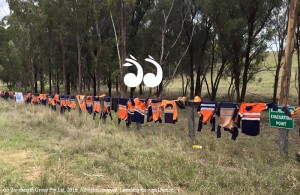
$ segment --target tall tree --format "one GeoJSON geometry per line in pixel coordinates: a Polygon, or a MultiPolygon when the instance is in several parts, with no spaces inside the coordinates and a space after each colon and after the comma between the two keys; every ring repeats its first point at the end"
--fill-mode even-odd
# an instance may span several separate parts
{"type": "MultiPolygon", "coordinates": [[[[279,105],[287,105],[288,103],[290,84],[291,74],[292,60],[294,48],[295,38],[297,19],[298,1],[296,0],[291,0],[290,3],[289,8],[288,27],[286,45],[284,59],[283,69],[281,83],[281,89],[279,99],[279,105]]],[[[281,154],[282,156],[286,157],[288,154],[288,130],[286,129],[279,129],[280,148],[281,154]]]]}

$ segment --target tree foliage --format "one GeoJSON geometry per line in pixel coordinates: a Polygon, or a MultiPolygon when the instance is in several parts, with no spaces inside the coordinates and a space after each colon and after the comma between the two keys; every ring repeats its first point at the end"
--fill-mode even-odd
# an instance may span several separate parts
{"type": "MultiPolygon", "coordinates": [[[[110,95],[114,87],[123,97],[127,92],[123,82],[123,77],[127,71],[136,71],[131,69],[125,70],[122,66],[126,57],[132,54],[141,62],[150,54],[162,66],[164,74],[163,81],[156,89],[150,89],[151,93],[156,92],[157,97],[163,95],[165,90],[174,79],[181,77],[182,83],[183,95],[187,95],[188,88],[191,96],[202,95],[202,89],[205,83],[210,99],[216,100],[219,83],[224,78],[231,80],[230,90],[236,93],[236,101],[244,101],[248,82],[255,78],[255,74],[264,70],[262,63],[268,43],[276,33],[273,29],[275,15],[280,11],[282,0],[268,0],[264,1],[252,0],[136,0],[127,1],[123,0],[112,1],[108,0],[29,0],[25,1],[13,0],[7,0],[12,13],[4,18],[0,32],[0,79],[12,88],[21,82],[24,90],[71,93],[75,91],[81,93],[92,88],[94,95],[101,93],[101,86],[107,86],[110,95]]],[[[155,72],[155,67],[141,63],[145,72],[155,72]]],[[[145,87],[141,85],[138,93],[142,94],[145,87]]],[[[131,89],[131,96],[135,93],[135,89],[131,89]]]]}

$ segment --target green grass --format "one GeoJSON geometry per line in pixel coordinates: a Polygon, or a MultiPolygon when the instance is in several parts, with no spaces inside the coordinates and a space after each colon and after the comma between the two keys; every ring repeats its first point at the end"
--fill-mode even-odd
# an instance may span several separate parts
{"type": "Polygon", "coordinates": [[[250,137],[240,134],[236,141],[230,140],[230,135],[222,130],[222,139],[216,139],[216,134],[210,131],[210,125],[205,126],[201,133],[196,132],[196,143],[202,145],[204,149],[193,149],[191,141],[188,136],[186,110],[180,110],[178,124],[164,124],[145,123],[139,131],[134,124],[128,129],[123,122],[117,125],[117,115],[113,112],[113,122],[109,118],[104,125],[98,118],[95,122],[90,115],[79,115],[77,110],[62,115],[57,112],[51,112],[48,108],[41,106],[16,105],[12,102],[0,101],[0,189],[9,188],[59,188],[67,190],[69,188],[116,188],[120,189],[129,188],[147,188],[151,189],[162,188],[173,189],[174,193],[209,194],[238,194],[300,194],[300,173],[299,164],[295,159],[294,154],[300,146],[297,131],[291,131],[289,135],[289,146],[290,158],[282,159],[279,154],[277,135],[277,129],[270,128],[267,123],[267,113],[264,113],[261,128],[261,134],[256,137],[250,137]]]}

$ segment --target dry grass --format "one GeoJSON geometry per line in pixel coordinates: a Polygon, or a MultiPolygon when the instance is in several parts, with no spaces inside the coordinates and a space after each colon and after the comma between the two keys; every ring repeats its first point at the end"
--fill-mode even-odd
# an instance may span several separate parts
{"type": "Polygon", "coordinates": [[[281,159],[279,155],[277,136],[277,130],[268,127],[266,112],[261,125],[261,134],[257,137],[248,137],[241,134],[236,141],[231,141],[229,134],[223,131],[221,139],[217,139],[215,133],[211,132],[208,124],[201,133],[197,132],[196,142],[204,147],[201,149],[193,149],[187,131],[186,110],[180,110],[178,125],[146,123],[139,131],[133,124],[130,128],[126,128],[124,123],[117,124],[117,115],[113,112],[113,122],[109,118],[105,125],[98,120],[93,121],[91,116],[79,115],[76,110],[62,115],[57,112],[51,112],[48,108],[41,106],[14,105],[14,103],[0,100],[0,189],[12,187],[27,188],[33,187],[44,188],[82,188],[172,188],[175,192],[200,194],[248,194],[252,193],[261,194],[300,194],[300,174],[299,163],[294,159],[294,154],[300,146],[299,143],[298,132],[291,130],[289,139],[290,147],[290,159],[281,159]]]}

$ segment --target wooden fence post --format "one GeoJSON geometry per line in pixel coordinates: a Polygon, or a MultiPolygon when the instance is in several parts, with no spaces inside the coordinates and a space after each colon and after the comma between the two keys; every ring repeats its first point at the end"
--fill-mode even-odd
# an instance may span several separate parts
{"type": "Polygon", "coordinates": [[[102,118],[102,123],[104,123],[105,125],[106,121],[106,118],[103,117],[102,113],[104,110],[104,100],[102,96],[100,99],[100,109],[101,107],[100,117],[102,117],[101,120],[102,118]]]}
{"type": "Polygon", "coordinates": [[[187,100],[187,104],[188,120],[189,136],[192,140],[194,144],[195,140],[195,121],[194,117],[195,107],[196,109],[199,103],[198,102],[194,102],[190,100],[188,102],[187,100]]]}

